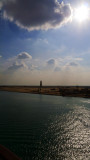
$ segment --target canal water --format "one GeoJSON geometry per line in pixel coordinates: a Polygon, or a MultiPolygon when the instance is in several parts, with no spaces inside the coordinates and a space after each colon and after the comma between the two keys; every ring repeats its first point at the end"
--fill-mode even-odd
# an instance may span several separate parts
{"type": "Polygon", "coordinates": [[[0,94],[0,143],[8,148],[15,153],[24,160],[90,160],[90,99],[79,98],[65,97],[45,95],[31,94],[22,93],[6,92],[2,91],[0,94]]]}

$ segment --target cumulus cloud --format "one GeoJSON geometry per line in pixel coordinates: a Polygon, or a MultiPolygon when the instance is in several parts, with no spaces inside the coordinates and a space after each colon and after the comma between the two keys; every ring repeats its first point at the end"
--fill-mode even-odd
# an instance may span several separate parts
{"type": "Polygon", "coordinates": [[[46,30],[52,28],[58,27],[67,22],[71,19],[72,11],[70,4],[59,3],[59,1],[57,0],[2,0],[2,5],[1,5],[4,11],[4,16],[5,18],[11,20],[9,21],[14,21],[17,25],[23,28],[30,30],[35,30],[44,29],[46,30]]]}
{"type": "Polygon", "coordinates": [[[75,58],[76,61],[83,61],[83,58],[75,58]]]}
{"type": "Polygon", "coordinates": [[[34,70],[38,70],[38,66],[32,64],[30,67],[30,70],[33,71],[34,70]]]}
{"type": "Polygon", "coordinates": [[[1,58],[2,58],[1,54],[0,57],[1,58]]]}
{"type": "Polygon", "coordinates": [[[50,59],[47,61],[47,65],[50,65],[55,66],[55,59],[50,59]]]}
{"type": "MultiPolygon", "coordinates": [[[[17,54],[17,56],[15,56],[6,60],[3,60],[2,64],[2,68],[6,71],[5,72],[7,71],[8,73],[8,71],[12,73],[15,71],[19,70],[20,69],[25,69],[26,70],[27,68],[27,71],[32,64],[33,63],[33,59],[31,62],[32,57],[29,53],[25,52],[20,52],[22,53],[17,54]]],[[[32,68],[34,68],[32,69],[36,68],[36,66],[35,64],[32,68]]]]}
{"type": "Polygon", "coordinates": [[[75,62],[71,62],[66,66],[72,66],[77,67],[79,65],[75,62]]]}
{"type": "Polygon", "coordinates": [[[26,58],[32,59],[32,56],[26,52],[21,52],[23,53],[18,54],[17,59],[28,59],[26,58]]]}
{"type": "Polygon", "coordinates": [[[9,68],[8,66],[8,71],[15,71],[22,68],[26,68],[26,65],[24,63],[20,64],[17,62],[13,63],[9,68]]]}

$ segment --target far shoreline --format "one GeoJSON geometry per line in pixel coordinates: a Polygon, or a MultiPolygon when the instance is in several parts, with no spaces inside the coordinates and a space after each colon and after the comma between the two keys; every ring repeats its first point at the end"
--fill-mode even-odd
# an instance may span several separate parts
{"type": "Polygon", "coordinates": [[[35,94],[50,95],[58,96],[69,97],[77,97],[86,98],[90,98],[90,86],[41,86],[43,87],[37,86],[0,86],[0,91],[16,92],[23,93],[30,93],[35,94]]]}

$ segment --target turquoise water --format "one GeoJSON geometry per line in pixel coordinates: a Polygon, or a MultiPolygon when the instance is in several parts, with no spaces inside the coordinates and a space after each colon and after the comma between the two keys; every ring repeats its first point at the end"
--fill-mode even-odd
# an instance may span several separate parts
{"type": "Polygon", "coordinates": [[[24,160],[90,160],[90,99],[61,97],[57,96],[37,95],[22,93],[0,92],[0,144],[1,144],[7,147],[15,153],[24,160]]]}

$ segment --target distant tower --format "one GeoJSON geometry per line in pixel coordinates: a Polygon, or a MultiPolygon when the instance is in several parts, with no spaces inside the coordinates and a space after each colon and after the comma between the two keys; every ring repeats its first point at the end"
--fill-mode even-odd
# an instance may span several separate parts
{"type": "Polygon", "coordinates": [[[42,86],[42,81],[40,81],[40,89],[42,86]]]}

